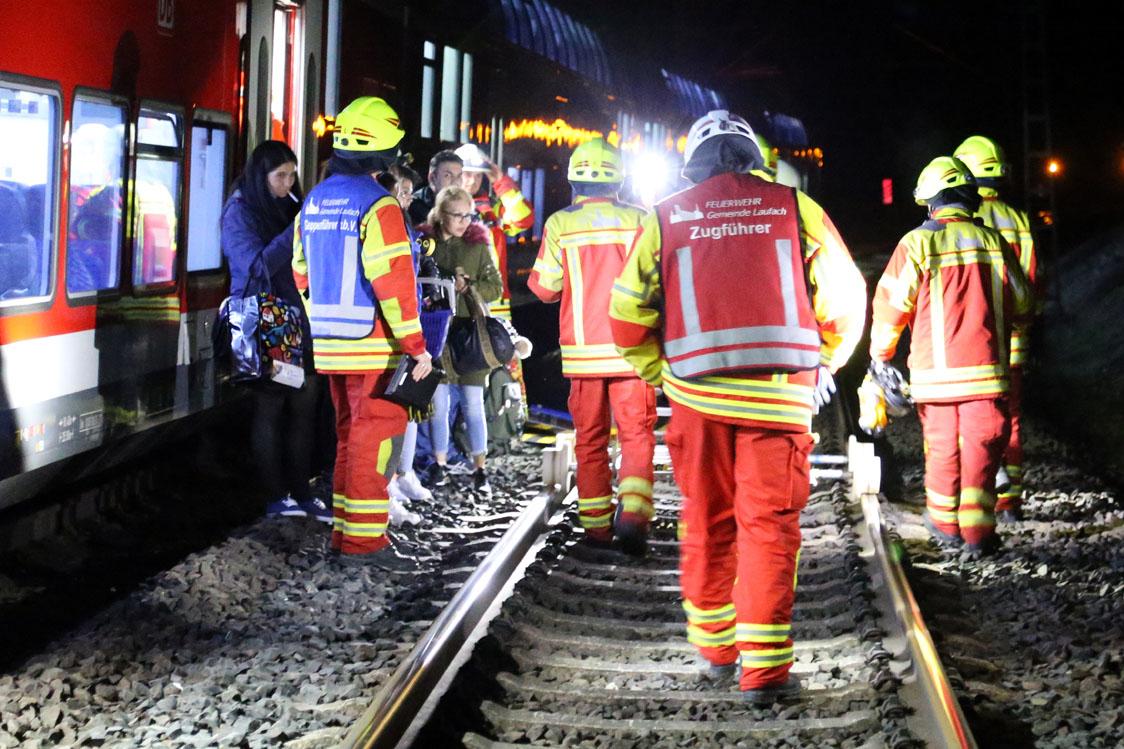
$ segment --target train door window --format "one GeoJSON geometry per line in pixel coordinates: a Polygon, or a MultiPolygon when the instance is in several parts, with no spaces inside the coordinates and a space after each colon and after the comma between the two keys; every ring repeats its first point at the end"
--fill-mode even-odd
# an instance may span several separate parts
{"type": "Polygon", "coordinates": [[[0,80],[0,176],[0,308],[42,302],[50,297],[52,287],[58,183],[58,156],[60,145],[60,100],[57,92],[40,86],[0,80]]]}
{"type": "Polygon", "coordinates": [[[423,47],[423,69],[422,92],[420,127],[420,134],[422,138],[432,138],[433,134],[436,79],[436,69],[437,49],[436,44],[430,41],[425,41],[423,47]]]}
{"type": "Polygon", "coordinates": [[[75,95],[71,120],[66,267],[66,286],[69,297],[93,296],[98,291],[117,288],[119,282],[120,256],[122,244],[125,185],[125,167],[127,102],[103,93],[78,91],[75,95]]]}
{"type": "Polygon", "coordinates": [[[534,213],[534,224],[532,228],[518,234],[519,242],[536,241],[542,236],[542,231],[545,215],[545,188],[546,172],[544,168],[530,168],[508,167],[507,172],[509,177],[518,184],[523,195],[531,202],[534,213]]]}
{"type": "Polygon", "coordinates": [[[299,84],[303,78],[303,27],[304,23],[303,10],[296,2],[278,2],[274,3],[272,51],[270,82],[270,102],[271,138],[288,143],[295,153],[302,153],[304,129],[304,87],[299,84]]]}
{"type": "Polygon", "coordinates": [[[142,106],[137,122],[135,175],[132,187],[131,206],[131,232],[133,252],[133,283],[136,288],[173,282],[176,276],[177,232],[180,215],[180,187],[182,164],[182,114],[153,106],[142,106]]]}
{"type": "Polygon", "coordinates": [[[469,140],[468,131],[470,124],[473,62],[472,55],[448,46],[443,49],[442,66],[440,128],[440,138],[445,141],[469,140]]]}
{"type": "Polygon", "coordinates": [[[227,153],[230,125],[207,121],[204,116],[221,116],[197,111],[192,125],[189,158],[187,249],[186,267],[189,272],[213,270],[221,267],[220,221],[227,178],[227,153]]]}

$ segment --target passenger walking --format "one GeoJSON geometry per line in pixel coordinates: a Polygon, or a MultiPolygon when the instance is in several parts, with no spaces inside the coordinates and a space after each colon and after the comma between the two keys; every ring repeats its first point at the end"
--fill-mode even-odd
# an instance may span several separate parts
{"type": "MultiPolygon", "coordinates": [[[[408,510],[407,505],[411,500],[428,501],[433,499],[432,492],[421,484],[413,468],[417,442],[418,428],[417,416],[411,414],[407,423],[398,464],[388,486],[391,520],[396,523],[400,520],[414,524],[420,521],[420,516],[408,510]]],[[[376,180],[397,200],[403,211],[403,220],[408,222],[407,210],[413,199],[413,185],[421,181],[419,175],[407,166],[395,163],[376,180]]],[[[419,236],[412,226],[407,224],[415,273],[419,278],[436,276],[438,271],[431,257],[426,256],[420,247],[419,236]]],[[[419,284],[418,289],[419,310],[422,300],[422,290],[419,284]]]]}
{"type": "MultiPolygon", "coordinates": [[[[976,135],[968,138],[957,148],[954,156],[962,161],[976,178],[981,201],[975,216],[987,226],[997,230],[1013,249],[1033,293],[1037,283],[1037,255],[1027,213],[1001,200],[999,189],[1008,176],[1009,168],[1003,149],[990,138],[976,135]]],[[[1009,359],[1009,386],[1007,397],[1010,436],[997,477],[996,517],[1000,522],[1014,522],[1021,518],[1024,467],[1021,439],[1021,405],[1023,385],[1023,370],[1029,351],[1029,337],[1030,317],[1025,324],[1012,324],[1009,359]]]]}
{"type": "MultiPolygon", "coordinates": [[[[437,241],[433,256],[442,276],[454,279],[457,296],[456,320],[467,321],[472,317],[465,296],[474,290],[484,304],[497,299],[503,289],[497,270],[491,260],[486,235],[482,226],[473,223],[473,201],[468,192],[459,186],[450,186],[439,191],[427,226],[422,227],[423,232],[432,236],[437,241]]],[[[459,375],[452,366],[451,352],[447,346],[442,357],[446,378],[437,388],[434,398],[434,410],[430,426],[435,463],[431,473],[431,482],[438,486],[447,484],[447,460],[450,435],[449,418],[451,391],[455,388],[462,404],[474,467],[473,482],[475,490],[489,496],[491,489],[486,470],[487,424],[484,408],[484,386],[489,374],[487,368],[459,375]]]]}
{"type": "Polygon", "coordinates": [[[336,118],[330,176],[311,191],[299,217],[294,243],[293,273],[299,288],[307,293],[317,370],[328,375],[337,421],[337,455],[333,487],[334,528],[330,545],[348,561],[366,561],[388,570],[412,569],[415,561],[395,548],[387,534],[389,504],[387,484],[396,462],[407,420],[405,408],[381,396],[403,353],[415,359],[414,377],[420,379],[433,369],[418,319],[416,285],[408,234],[399,203],[374,179],[397,157],[397,146],[403,136],[397,113],[379,97],[360,97],[344,108],[336,118]]]}
{"type": "Polygon", "coordinates": [[[417,189],[408,210],[411,222],[415,227],[429,221],[429,215],[435,205],[437,193],[447,187],[461,184],[462,160],[453,150],[441,150],[431,158],[427,176],[427,184],[417,189]]]}
{"type": "Polygon", "coordinates": [[[944,156],[935,159],[921,171],[914,194],[917,203],[928,208],[928,219],[900,240],[879,282],[874,299],[870,352],[873,368],[890,368],[903,329],[911,328],[909,363],[911,393],[918,406],[926,447],[925,465],[926,523],[937,545],[964,549],[974,557],[994,552],[999,545],[995,530],[995,477],[1008,437],[1007,409],[1009,346],[1012,327],[1030,312],[1030,289],[1016,256],[997,231],[972,221],[981,201],[972,172],[957,158],[944,156]]]}
{"type": "Polygon", "coordinates": [[[747,701],[767,703],[797,694],[800,682],[789,674],[794,659],[791,627],[797,557],[800,546],[799,513],[808,500],[811,415],[834,391],[831,374],[846,362],[861,337],[866,305],[865,284],[840,236],[821,207],[802,192],[748,174],[761,166],[761,155],[748,122],[723,110],[712,111],[695,122],[688,133],[683,174],[694,186],[662,200],[643,220],[630,256],[613,289],[610,313],[614,342],[622,355],[650,385],[663,387],[673,410],[666,437],[683,502],[680,520],[680,568],[689,639],[706,662],[700,677],[718,682],[738,677],[747,701]]]}
{"type": "Polygon", "coordinates": [[[570,380],[569,408],[576,432],[577,480],[580,522],[590,543],[609,544],[615,533],[626,552],[643,553],[653,512],[652,495],[654,438],[656,400],[654,388],[639,377],[616,350],[607,313],[614,280],[620,274],[645,211],[617,200],[624,176],[620,152],[598,137],[577,147],[570,157],[567,176],[574,194],[573,205],[550,216],[545,222],[542,243],[528,283],[530,290],[545,303],[561,302],[560,335],[563,374],[570,380]],[[614,514],[612,475],[608,450],[612,421],[616,422],[621,452],[618,495],[614,514]]]}
{"type": "MultiPolygon", "coordinates": [[[[230,296],[238,298],[268,291],[299,310],[303,306],[291,273],[293,249],[294,220],[300,208],[301,190],[297,174],[297,157],[284,142],[269,140],[258,145],[251,154],[242,173],[236,180],[221,215],[221,246],[231,274],[230,296]]],[[[305,379],[303,387],[294,388],[267,380],[250,384],[253,404],[251,446],[260,478],[271,499],[266,511],[268,515],[309,516],[331,524],[331,512],[321,499],[312,495],[309,481],[313,473],[316,408],[323,382],[315,373],[307,319],[302,316],[305,379]]]]}
{"type": "Polygon", "coordinates": [[[500,166],[489,160],[477,145],[467,142],[454,151],[462,160],[461,184],[473,197],[478,221],[486,228],[492,260],[498,271],[503,285],[501,297],[490,305],[490,314],[507,320],[511,320],[511,297],[507,272],[507,240],[533,227],[535,218],[532,206],[528,203],[512,179],[504,173],[500,166]]]}

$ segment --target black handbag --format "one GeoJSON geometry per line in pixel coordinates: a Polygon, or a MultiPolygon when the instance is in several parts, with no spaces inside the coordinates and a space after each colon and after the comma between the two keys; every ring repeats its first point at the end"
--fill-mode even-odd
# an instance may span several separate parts
{"type": "Polygon", "coordinates": [[[471,315],[470,319],[458,318],[451,327],[446,344],[450,350],[453,367],[457,374],[463,375],[482,370],[491,370],[507,365],[515,355],[515,348],[510,333],[502,321],[487,314],[486,308],[475,289],[470,288],[464,297],[471,315]]]}
{"type": "Polygon", "coordinates": [[[411,376],[417,363],[413,357],[402,353],[400,361],[385,391],[382,396],[405,407],[415,409],[422,413],[428,408],[437,387],[445,372],[437,366],[425,377],[418,381],[411,376]]]}

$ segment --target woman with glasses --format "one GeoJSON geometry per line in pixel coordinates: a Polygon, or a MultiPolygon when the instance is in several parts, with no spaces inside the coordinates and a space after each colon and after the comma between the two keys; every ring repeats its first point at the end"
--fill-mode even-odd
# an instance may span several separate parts
{"type": "MultiPolygon", "coordinates": [[[[456,318],[471,318],[465,297],[472,288],[485,303],[498,299],[502,291],[502,282],[491,258],[485,227],[472,221],[475,215],[473,197],[460,186],[449,186],[440,191],[423,232],[432,235],[436,241],[433,257],[442,276],[454,279],[457,298],[456,318]]],[[[463,406],[474,467],[473,480],[475,489],[486,496],[492,493],[485,469],[487,446],[487,427],[484,408],[484,385],[489,373],[486,369],[459,375],[453,369],[447,348],[442,357],[446,374],[434,397],[434,413],[430,423],[435,464],[431,474],[431,483],[438,486],[448,483],[447,466],[450,398],[456,394],[463,406]]]]}

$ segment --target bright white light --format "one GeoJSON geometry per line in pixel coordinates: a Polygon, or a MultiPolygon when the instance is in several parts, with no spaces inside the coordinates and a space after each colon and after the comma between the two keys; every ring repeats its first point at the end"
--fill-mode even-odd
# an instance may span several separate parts
{"type": "Polygon", "coordinates": [[[672,173],[672,166],[669,160],[659,153],[651,151],[645,151],[637,155],[633,163],[630,177],[634,194],[642,201],[645,207],[650,207],[658,200],[663,197],[671,183],[672,173]]]}

